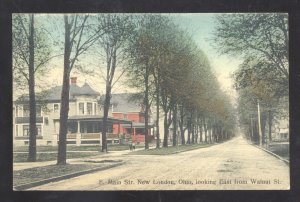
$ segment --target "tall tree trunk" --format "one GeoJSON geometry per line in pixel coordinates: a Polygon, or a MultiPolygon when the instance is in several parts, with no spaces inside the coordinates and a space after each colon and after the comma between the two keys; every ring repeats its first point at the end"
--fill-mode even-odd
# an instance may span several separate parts
{"type": "Polygon", "coordinates": [[[272,119],[272,113],[270,109],[268,112],[268,119],[269,123],[268,121],[269,131],[269,142],[272,142],[272,121],[273,117],[272,119]]]}
{"type": "Polygon", "coordinates": [[[144,80],[145,86],[145,100],[144,98],[145,104],[145,149],[149,149],[149,143],[148,132],[149,132],[148,130],[149,126],[148,128],[149,111],[149,80],[148,82],[149,78],[149,67],[147,64],[146,68],[145,77],[145,82],[144,80]]]}
{"type": "Polygon", "coordinates": [[[185,134],[184,128],[183,124],[184,125],[183,107],[180,107],[180,118],[179,125],[181,137],[181,145],[184,145],[185,143],[185,139],[184,132],[185,134]]]}
{"type": "Polygon", "coordinates": [[[209,140],[209,143],[212,143],[212,132],[213,134],[212,128],[213,130],[212,125],[210,118],[208,122],[208,126],[209,130],[208,128],[209,135],[208,133],[209,138],[208,136],[209,140]]]}
{"type": "Polygon", "coordinates": [[[266,144],[266,134],[265,133],[266,129],[266,125],[267,117],[265,112],[263,113],[262,114],[262,126],[261,124],[262,130],[262,144],[266,144]]]}
{"type": "Polygon", "coordinates": [[[192,138],[192,142],[190,143],[194,144],[195,142],[195,128],[194,124],[192,124],[191,129],[192,138]]]}
{"type": "Polygon", "coordinates": [[[34,18],[34,14],[30,14],[30,24],[29,45],[29,81],[28,79],[29,86],[29,98],[30,118],[29,139],[29,145],[28,162],[35,162],[36,160],[36,138],[37,134],[36,119],[36,107],[35,92],[35,88],[34,67],[34,18]]]}
{"type": "Polygon", "coordinates": [[[110,105],[111,96],[112,84],[115,72],[117,60],[117,48],[115,47],[111,47],[111,49],[107,48],[107,64],[106,83],[106,89],[104,105],[103,119],[102,132],[102,147],[101,151],[106,153],[108,152],[107,141],[108,118],[108,114],[110,105]]]}
{"type": "Polygon", "coordinates": [[[203,118],[203,122],[205,137],[205,142],[207,143],[208,140],[207,135],[207,126],[206,121],[204,116],[203,118]]]}
{"type": "Polygon", "coordinates": [[[107,79],[106,86],[106,91],[104,105],[103,119],[102,130],[102,147],[101,151],[106,153],[108,152],[107,145],[107,135],[108,121],[107,123],[109,109],[110,105],[111,93],[111,88],[110,81],[109,83],[107,79]]]}
{"type": "Polygon", "coordinates": [[[260,140],[260,138],[258,130],[258,121],[256,121],[258,120],[254,121],[254,130],[255,128],[254,132],[255,142],[257,144],[259,144],[260,140]]]}
{"type": "Polygon", "coordinates": [[[168,116],[168,113],[171,113],[167,111],[170,111],[171,110],[165,111],[164,114],[164,134],[163,147],[168,147],[168,144],[169,130],[168,116]]]}
{"type": "Polygon", "coordinates": [[[251,115],[250,119],[251,123],[251,132],[250,137],[251,135],[251,141],[254,142],[254,128],[253,119],[251,115]]]}
{"type": "Polygon", "coordinates": [[[68,21],[68,16],[64,16],[65,26],[65,37],[64,58],[64,70],[62,91],[61,98],[60,120],[59,137],[58,151],[57,162],[58,165],[65,165],[66,163],[66,146],[67,124],[69,109],[69,93],[70,85],[69,81],[70,73],[70,59],[71,49],[70,34],[71,26],[68,21]]]}
{"type": "Polygon", "coordinates": [[[185,143],[185,136],[184,135],[185,131],[183,125],[183,119],[181,119],[180,123],[179,121],[180,135],[181,141],[181,145],[184,145],[185,143]]]}
{"type": "Polygon", "coordinates": [[[202,134],[203,136],[202,125],[202,119],[200,119],[200,123],[199,127],[200,131],[200,142],[203,142],[203,138],[202,134]]]}
{"type": "Polygon", "coordinates": [[[159,98],[160,95],[159,90],[159,86],[157,81],[156,92],[156,148],[160,148],[160,134],[159,130],[160,130],[159,124],[160,112],[159,108],[160,102],[159,104],[160,99],[159,98]]]}
{"type": "Polygon", "coordinates": [[[173,122],[173,146],[176,146],[177,144],[177,104],[175,104],[173,111],[173,120],[172,118],[173,122]]]}
{"type": "Polygon", "coordinates": [[[198,118],[197,120],[197,124],[195,126],[195,143],[198,143],[199,131],[198,118]]]}
{"type": "Polygon", "coordinates": [[[225,138],[224,135],[223,127],[221,125],[220,130],[220,140],[221,142],[224,141],[225,138]]]}
{"type": "Polygon", "coordinates": [[[191,144],[191,129],[192,125],[191,120],[191,116],[189,121],[188,119],[187,128],[188,126],[188,137],[187,144],[191,144]]]}
{"type": "Polygon", "coordinates": [[[216,142],[215,128],[212,122],[211,125],[212,123],[211,128],[211,136],[210,134],[211,138],[210,136],[210,142],[216,142]]]}
{"type": "Polygon", "coordinates": [[[191,111],[191,136],[192,134],[191,143],[194,144],[195,142],[195,138],[194,123],[194,111],[191,111]]]}

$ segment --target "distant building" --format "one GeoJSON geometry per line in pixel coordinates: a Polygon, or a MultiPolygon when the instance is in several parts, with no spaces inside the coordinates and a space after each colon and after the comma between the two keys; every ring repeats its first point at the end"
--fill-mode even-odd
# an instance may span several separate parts
{"type": "MultiPolygon", "coordinates": [[[[145,142],[145,118],[144,107],[141,101],[135,101],[137,100],[132,98],[133,94],[126,93],[122,93],[118,94],[113,94],[111,100],[111,108],[112,116],[117,119],[121,119],[125,120],[132,121],[132,124],[113,124],[113,134],[122,134],[123,140],[127,141],[128,137],[126,137],[126,134],[131,134],[132,136],[129,141],[135,142],[137,144],[145,142]]],[[[154,126],[151,119],[151,110],[149,110],[148,133],[148,140],[151,141],[154,139],[151,130],[154,126]]]]}
{"type": "MultiPolygon", "coordinates": [[[[69,110],[68,125],[67,144],[82,145],[86,145],[101,144],[101,137],[103,114],[100,99],[100,94],[94,90],[86,83],[81,87],[77,85],[77,77],[72,77],[71,79],[69,99],[70,97],[69,110]]],[[[37,145],[57,145],[58,141],[61,91],[62,87],[60,86],[49,89],[41,101],[37,103],[36,108],[37,122],[36,120],[37,130],[37,145]]],[[[29,107],[28,96],[24,95],[16,100],[13,104],[13,129],[14,145],[29,145],[29,107]]],[[[109,144],[119,144],[121,139],[120,134],[114,134],[113,126],[123,124],[130,124],[133,122],[123,118],[118,119],[118,117],[112,114],[112,110],[109,111],[107,138],[109,144]]],[[[127,130],[125,134],[131,137],[127,130]]]]}
{"type": "Polygon", "coordinates": [[[274,126],[274,132],[272,138],[273,141],[289,141],[289,122],[287,118],[282,117],[274,126]]]}

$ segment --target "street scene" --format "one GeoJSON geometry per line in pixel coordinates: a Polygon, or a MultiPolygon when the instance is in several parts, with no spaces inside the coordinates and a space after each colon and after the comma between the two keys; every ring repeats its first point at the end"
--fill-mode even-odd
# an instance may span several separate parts
{"type": "Polygon", "coordinates": [[[195,190],[199,189],[204,190],[289,190],[289,168],[288,164],[269,154],[251,145],[240,136],[234,139],[222,144],[203,149],[194,150],[178,154],[168,156],[126,155],[111,156],[105,159],[123,160],[126,164],[108,170],[93,173],[32,188],[31,190],[60,190],[64,189],[71,190],[195,190]]]}
{"type": "Polygon", "coordinates": [[[13,103],[13,189],[17,191],[32,190],[202,190],[290,190],[290,174],[289,90],[288,15],[284,13],[154,13],[137,14],[131,13],[55,14],[14,13],[12,17],[13,103]]]}

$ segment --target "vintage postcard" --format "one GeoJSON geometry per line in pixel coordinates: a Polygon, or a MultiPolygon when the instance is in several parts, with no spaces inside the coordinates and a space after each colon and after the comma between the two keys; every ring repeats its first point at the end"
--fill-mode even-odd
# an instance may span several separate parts
{"type": "Polygon", "coordinates": [[[290,190],[289,142],[289,33],[287,13],[151,13],[144,14],[124,13],[45,14],[38,13],[12,13],[13,107],[13,187],[14,191],[35,190],[84,190],[88,191],[119,190],[290,190]]]}

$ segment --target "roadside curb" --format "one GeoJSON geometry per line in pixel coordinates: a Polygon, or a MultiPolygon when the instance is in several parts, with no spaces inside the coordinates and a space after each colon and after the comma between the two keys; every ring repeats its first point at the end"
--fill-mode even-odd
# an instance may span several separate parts
{"type": "Polygon", "coordinates": [[[289,160],[284,159],[280,156],[266,149],[253,144],[251,144],[251,145],[256,147],[274,156],[284,162],[288,165],[290,164],[289,160]]]}
{"type": "Polygon", "coordinates": [[[124,164],[126,162],[120,162],[114,164],[92,169],[82,171],[69,174],[61,176],[51,178],[38,181],[29,183],[16,186],[13,187],[13,190],[16,191],[23,191],[27,189],[45,184],[58,181],[75,177],[86,174],[91,173],[96,171],[100,171],[108,169],[119,166],[124,164]]]}
{"type": "Polygon", "coordinates": [[[183,150],[177,151],[173,153],[171,153],[171,155],[174,154],[182,153],[194,150],[199,149],[206,148],[217,145],[215,144],[211,144],[209,145],[204,147],[196,148],[192,148],[187,150],[183,150]]]}
{"type": "MultiPolygon", "coordinates": [[[[188,152],[193,150],[200,149],[208,148],[219,144],[213,143],[209,145],[204,147],[195,148],[191,148],[187,150],[183,150],[175,151],[171,153],[167,154],[131,154],[129,153],[125,155],[131,155],[135,156],[134,155],[138,156],[147,155],[159,156],[172,155],[180,153],[188,152]]],[[[157,148],[153,148],[151,149],[155,149],[157,148]]],[[[159,148],[160,149],[163,147],[159,148]]]]}

